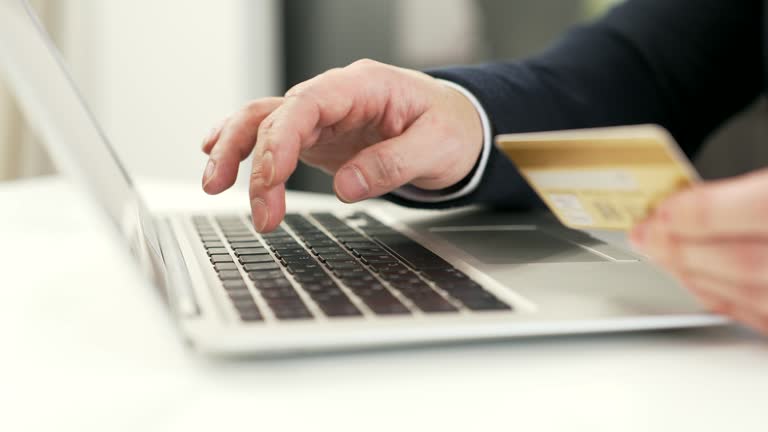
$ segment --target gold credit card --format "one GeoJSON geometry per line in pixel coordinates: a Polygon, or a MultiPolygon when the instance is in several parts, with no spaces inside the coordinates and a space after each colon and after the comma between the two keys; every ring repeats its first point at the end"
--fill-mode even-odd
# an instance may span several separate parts
{"type": "Polygon", "coordinates": [[[670,134],[658,125],[639,125],[603,128],[501,135],[496,137],[496,145],[516,165],[523,176],[562,223],[570,228],[583,229],[629,230],[638,222],[646,217],[655,206],[668,196],[699,181],[699,176],[670,134]]]}

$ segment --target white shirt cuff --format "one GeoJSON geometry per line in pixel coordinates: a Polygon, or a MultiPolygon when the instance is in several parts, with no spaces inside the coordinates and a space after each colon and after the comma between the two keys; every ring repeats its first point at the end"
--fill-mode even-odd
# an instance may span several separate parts
{"type": "Polygon", "coordinates": [[[483,136],[483,146],[479,161],[474,172],[468,182],[458,190],[449,192],[442,190],[428,190],[417,187],[411,184],[407,184],[392,192],[396,196],[413,201],[427,203],[435,203],[448,201],[463,197],[473,192],[479,185],[487,164],[491,149],[492,141],[490,125],[489,119],[486,112],[478,100],[470,91],[454,82],[438,79],[444,85],[456,90],[468,98],[475,108],[481,121],[483,136]]]}

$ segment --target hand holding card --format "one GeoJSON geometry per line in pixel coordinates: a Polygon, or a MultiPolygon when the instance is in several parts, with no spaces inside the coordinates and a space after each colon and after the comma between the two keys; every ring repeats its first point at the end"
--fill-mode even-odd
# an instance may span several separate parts
{"type": "Polygon", "coordinates": [[[697,182],[699,177],[668,132],[655,124],[592,129],[501,135],[496,138],[496,146],[514,162],[524,177],[563,224],[574,229],[628,230],[645,218],[656,205],[668,196],[697,182]]]}

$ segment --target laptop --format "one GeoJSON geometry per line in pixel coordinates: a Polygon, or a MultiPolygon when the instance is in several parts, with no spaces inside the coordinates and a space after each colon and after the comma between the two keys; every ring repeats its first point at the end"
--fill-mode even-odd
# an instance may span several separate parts
{"type": "Polygon", "coordinates": [[[146,274],[147,288],[156,287],[162,292],[186,342],[200,353],[235,355],[363,348],[535,336],[703,326],[725,322],[723,318],[706,313],[688,293],[622,244],[564,228],[549,213],[492,212],[474,208],[444,212],[408,210],[384,202],[352,207],[349,211],[290,212],[276,232],[257,235],[247,213],[210,214],[203,209],[193,214],[153,214],[148,211],[123,164],[82,99],[57,52],[29,5],[23,0],[0,0],[0,65],[30,122],[38,129],[57,165],[81,184],[120,233],[117,237],[136,257],[136,271],[146,274]]]}

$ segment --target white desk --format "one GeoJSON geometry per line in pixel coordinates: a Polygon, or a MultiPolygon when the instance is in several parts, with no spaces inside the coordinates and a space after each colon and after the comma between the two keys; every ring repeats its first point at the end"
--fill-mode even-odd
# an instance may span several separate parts
{"type": "MultiPolygon", "coordinates": [[[[747,332],[733,328],[585,337],[534,339],[445,347],[232,362],[201,358],[184,350],[156,294],[143,287],[126,253],[111,242],[105,227],[70,185],[55,178],[0,185],[0,269],[0,431],[107,431],[376,430],[486,430],[639,431],[768,430],[768,343],[747,332]]],[[[245,203],[244,195],[230,194],[217,200],[202,196],[194,185],[143,185],[152,208],[193,208],[202,204],[228,208],[245,203]]],[[[289,197],[289,207],[320,199],[330,199],[305,194],[289,197]]]]}

